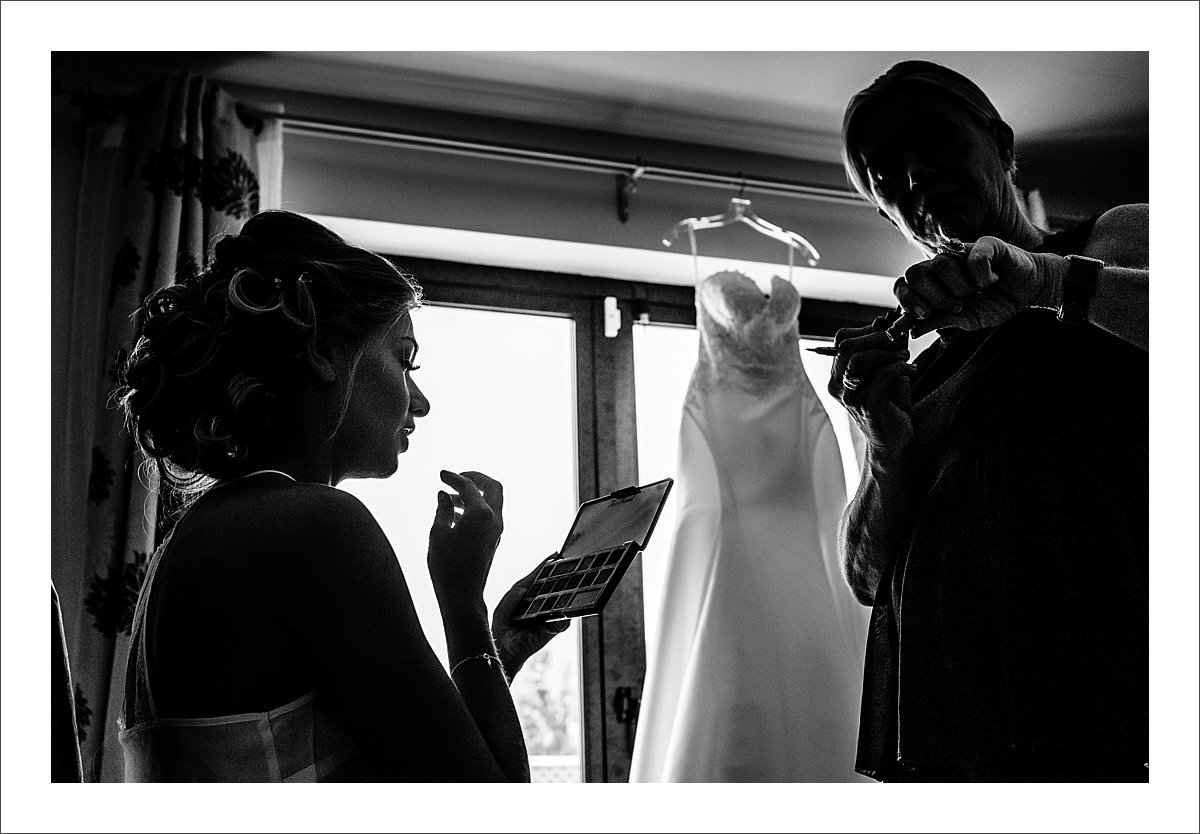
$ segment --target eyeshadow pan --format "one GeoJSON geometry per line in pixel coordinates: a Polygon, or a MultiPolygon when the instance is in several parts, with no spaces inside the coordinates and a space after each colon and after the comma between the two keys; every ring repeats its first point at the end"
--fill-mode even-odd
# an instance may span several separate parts
{"type": "Polygon", "coordinates": [[[592,589],[576,593],[572,602],[571,607],[575,608],[582,607],[593,604],[599,597],[601,593],[601,589],[592,589]]]}
{"type": "Polygon", "coordinates": [[[550,575],[555,577],[564,575],[572,571],[577,563],[577,560],[565,560],[554,565],[550,575]]]}

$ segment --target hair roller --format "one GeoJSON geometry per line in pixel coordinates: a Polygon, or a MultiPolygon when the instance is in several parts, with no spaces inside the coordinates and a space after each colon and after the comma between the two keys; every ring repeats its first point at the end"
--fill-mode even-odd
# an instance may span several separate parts
{"type": "Polygon", "coordinates": [[[175,284],[158,290],[147,297],[143,306],[148,319],[172,312],[187,306],[191,300],[192,294],[190,287],[184,284],[175,284]]]}
{"type": "Polygon", "coordinates": [[[182,378],[190,376],[207,367],[215,358],[220,348],[220,323],[216,316],[202,310],[173,310],[168,313],[159,315],[147,321],[143,334],[151,349],[165,368],[174,376],[182,378]]]}
{"type": "Polygon", "coordinates": [[[275,311],[283,306],[283,302],[278,280],[270,281],[257,271],[247,268],[243,268],[236,271],[229,281],[227,295],[230,314],[257,316],[275,311]]]}
{"type": "Polygon", "coordinates": [[[286,322],[293,331],[303,334],[314,329],[315,321],[315,310],[305,277],[303,275],[292,281],[288,281],[281,291],[281,303],[280,308],[286,322]]]}
{"type": "Polygon", "coordinates": [[[205,277],[203,285],[201,303],[204,308],[214,315],[222,319],[226,318],[229,314],[228,290],[230,282],[228,278],[221,278],[210,272],[205,277]]]}
{"type": "Polygon", "coordinates": [[[234,375],[228,385],[224,400],[225,409],[234,423],[256,433],[265,429],[271,420],[275,397],[270,387],[260,379],[248,373],[240,372],[234,375]]]}

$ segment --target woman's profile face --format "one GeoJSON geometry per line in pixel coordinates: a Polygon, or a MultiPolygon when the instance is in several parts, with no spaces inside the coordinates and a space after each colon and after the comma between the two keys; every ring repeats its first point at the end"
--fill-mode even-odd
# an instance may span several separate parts
{"type": "Polygon", "coordinates": [[[970,242],[986,234],[994,234],[1010,196],[1009,173],[993,134],[964,111],[951,97],[931,87],[919,86],[898,89],[860,113],[857,129],[857,153],[865,162],[870,190],[882,213],[909,236],[933,249],[952,238],[970,242]]]}
{"type": "Polygon", "coordinates": [[[426,416],[430,404],[412,376],[416,363],[418,345],[410,316],[405,314],[376,342],[365,351],[358,364],[346,413],[334,440],[335,466],[341,477],[370,478],[385,478],[396,472],[399,455],[407,450],[416,418],[426,416]]]}

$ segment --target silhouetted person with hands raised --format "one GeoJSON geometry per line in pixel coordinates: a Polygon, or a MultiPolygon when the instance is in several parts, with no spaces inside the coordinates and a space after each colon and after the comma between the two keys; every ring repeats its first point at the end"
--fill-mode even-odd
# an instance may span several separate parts
{"type": "Polygon", "coordinates": [[[982,90],[955,71],[923,60],[900,62],[850,101],[843,120],[843,152],[848,177],[890,223],[931,256],[909,267],[894,287],[900,310],[867,326],[838,331],[829,391],[842,402],[866,437],[861,485],[842,518],[840,542],[847,581],[861,603],[872,606],[856,770],[885,781],[1145,781],[1148,777],[1148,206],[1124,205],[1052,235],[1029,220],[1016,188],[1014,136],[982,90]],[[934,330],[939,340],[910,363],[906,337],[934,330]]]}

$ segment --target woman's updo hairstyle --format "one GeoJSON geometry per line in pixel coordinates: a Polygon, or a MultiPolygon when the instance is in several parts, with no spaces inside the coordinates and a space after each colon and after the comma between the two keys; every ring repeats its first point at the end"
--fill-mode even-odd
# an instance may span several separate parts
{"type": "Polygon", "coordinates": [[[141,309],[141,335],[121,368],[118,396],[134,439],[170,487],[184,493],[202,490],[209,480],[232,477],[249,470],[267,437],[279,433],[293,397],[305,388],[332,382],[336,377],[327,357],[343,357],[350,372],[344,382],[346,403],[357,362],[372,339],[421,302],[420,285],[381,256],[349,244],[320,224],[288,211],[266,211],[248,220],[240,234],[218,240],[206,269],[149,295],[141,309]]]}
{"type": "Polygon", "coordinates": [[[915,86],[933,88],[952,99],[971,117],[995,137],[1002,159],[1010,174],[1015,175],[1016,169],[1013,132],[985,93],[971,80],[950,68],[925,60],[910,60],[897,63],[850,99],[844,114],[841,133],[843,164],[850,183],[859,193],[874,202],[869,183],[866,163],[859,153],[857,129],[862,115],[894,93],[915,86]]]}

